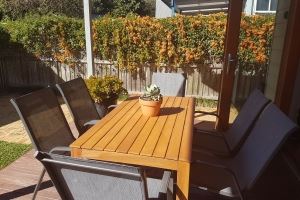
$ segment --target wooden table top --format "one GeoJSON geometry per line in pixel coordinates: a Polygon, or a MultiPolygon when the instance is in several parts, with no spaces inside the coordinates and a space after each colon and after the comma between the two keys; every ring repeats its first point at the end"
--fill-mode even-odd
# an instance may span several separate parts
{"type": "Polygon", "coordinates": [[[186,97],[163,97],[160,114],[158,117],[147,117],[142,115],[138,98],[136,98],[122,102],[119,106],[103,118],[97,124],[91,128],[84,134],[69,146],[74,149],[104,152],[109,152],[119,154],[131,155],[164,159],[178,161],[191,162],[191,153],[193,126],[194,104],[194,98],[186,97]]]}

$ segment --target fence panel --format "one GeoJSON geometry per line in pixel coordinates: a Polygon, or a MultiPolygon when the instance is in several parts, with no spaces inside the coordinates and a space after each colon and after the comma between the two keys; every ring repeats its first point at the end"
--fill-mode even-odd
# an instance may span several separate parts
{"type": "MultiPolygon", "coordinates": [[[[0,57],[0,87],[4,88],[9,86],[13,87],[36,86],[45,86],[52,85],[73,79],[80,76],[86,78],[86,63],[83,61],[75,63],[71,66],[58,62],[50,60],[44,60],[30,59],[21,54],[13,55],[0,57]]],[[[177,73],[186,73],[186,95],[208,99],[212,99],[217,100],[218,98],[222,67],[213,65],[203,65],[199,66],[192,66],[177,70],[177,73]]],[[[119,77],[123,82],[125,88],[131,93],[139,94],[144,90],[145,86],[151,83],[151,79],[154,68],[147,65],[143,66],[136,72],[132,72],[117,68],[114,64],[106,61],[95,61],[95,72],[96,76],[101,77],[108,75],[114,75],[119,77]]],[[[253,88],[258,87],[262,88],[265,81],[265,75],[262,74],[250,75],[239,73],[236,81],[235,96],[235,101],[241,101],[248,97],[249,93],[253,88]]]]}

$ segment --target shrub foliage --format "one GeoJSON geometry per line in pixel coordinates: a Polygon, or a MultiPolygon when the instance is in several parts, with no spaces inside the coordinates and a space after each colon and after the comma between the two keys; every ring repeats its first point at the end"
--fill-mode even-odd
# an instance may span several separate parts
{"type": "MultiPolygon", "coordinates": [[[[0,0],[0,15],[2,11],[2,17],[3,17],[11,19],[17,19],[22,18],[27,15],[30,14],[41,14],[41,15],[45,14],[54,13],[64,15],[71,17],[82,17],[83,15],[83,5],[82,0],[58,0],[60,1],[54,0],[0,0]]],[[[1,15],[0,18],[1,20],[1,15]]]]}
{"type": "MultiPolygon", "coordinates": [[[[213,60],[218,62],[222,62],[223,56],[225,28],[226,26],[226,15],[222,13],[205,16],[201,15],[195,16],[178,16],[173,18],[157,19],[150,17],[127,16],[126,18],[117,18],[106,16],[93,21],[94,54],[100,59],[117,61],[119,67],[134,70],[146,63],[157,67],[166,66],[174,68],[181,67],[186,67],[195,64],[202,64],[213,60]]],[[[45,57],[68,63],[76,61],[84,56],[84,46],[85,48],[83,21],[71,18],[58,16],[45,16],[39,17],[31,16],[20,20],[3,22],[1,26],[6,28],[10,34],[12,41],[20,43],[29,51],[40,57],[45,57]]],[[[242,16],[239,51],[239,62],[251,66],[266,64],[269,58],[272,34],[274,28],[274,16],[242,16]]]]}

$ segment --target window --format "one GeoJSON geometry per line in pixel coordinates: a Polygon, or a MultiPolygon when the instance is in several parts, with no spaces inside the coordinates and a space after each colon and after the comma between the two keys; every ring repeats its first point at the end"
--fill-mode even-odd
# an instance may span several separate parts
{"type": "Polygon", "coordinates": [[[278,0],[255,0],[256,3],[255,10],[256,13],[272,13],[276,12],[277,4],[278,4],[278,0]]]}

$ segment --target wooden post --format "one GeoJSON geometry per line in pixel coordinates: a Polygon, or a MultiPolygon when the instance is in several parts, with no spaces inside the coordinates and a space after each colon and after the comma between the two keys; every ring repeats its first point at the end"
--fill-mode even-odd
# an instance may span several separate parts
{"type": "Polygon", "coordinates": [[[277,87],[275,102],[284,113],[289,114],[291,105],[295,82],[299,65],[300,45],[300,37],[299,39],[300,29],[299,23],[300,15],[300,1],[291,1],[290,10],[289,12],[287,32],[285,38],[285,42],[282,57],[279,77],[277,87]]]}
{"type": "Polygon", "coordinates": [[[91,22],[91,9],[90,0],[83,0],[84,10],[84,18],[85,30],[86,48],[87,69],[87,77],[91,76],[95,74],[94,62],[93,51],[92,31],[91,22]]]}
{"type": "Polygon", "coordinates": [[[229,119],[231,102],[234,83],[235,72],[235,68],[237,64],[237,54],[239,41],[240,27],[241,16],[243,4],[243,0],[230,0],[228,8],[228,15],[227,20],[225,46],[224,54],[225,56],[224,61],[224,65],[222,73],[221,88],[219,96],[218,109],[218,114],[219,118],[217,120],[217,130],[226,130],[228,127],[228,123],[229,119]]]}

